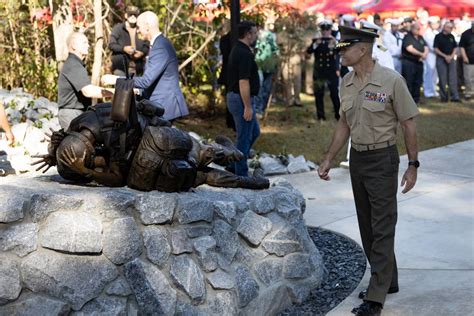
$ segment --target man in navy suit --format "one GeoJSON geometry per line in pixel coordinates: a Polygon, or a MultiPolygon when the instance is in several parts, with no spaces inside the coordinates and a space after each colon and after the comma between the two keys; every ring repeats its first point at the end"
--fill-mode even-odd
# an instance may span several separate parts
{"type": "MultiPolygon", "coordinates": [[[[159,29],[159,23],[157,15],[149,10],[139,15],[137,22],[137,30],[143,40],[148,40],[151,45],[143,76],[134,78],[134,87],[143,90],[143,97],[164,108],[165,112],[163,116],[164,120],[172,120],[190,114],[179,86],[178,62],[175,49],[169,40],[163,36],[159,29]]],[[[113,75],[105,75],[101,78],[104,84],[114,84],[118,77],[113,75]]]]}

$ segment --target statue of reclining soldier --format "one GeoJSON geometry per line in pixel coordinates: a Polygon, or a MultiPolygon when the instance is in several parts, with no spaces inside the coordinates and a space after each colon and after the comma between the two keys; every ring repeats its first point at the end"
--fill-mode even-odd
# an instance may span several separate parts
{"type": "MultiPolygon", "coordinates": [[[[42,164],[37,170],[44,169],[44,173],[52,166],[57,166],[58,173],[65,179],[81,183],[94,181],[100,184],[114,187],[127,185],[132,188],[145,191],[156,190],[168,192],[186,191],[202,184],[221,187],[264,189],[269,187],[269,180],[265,178],[258,168],[252,177],[241,177],[227,171],[209,167],[212,162],[225,166],[244,157],[226,136],[218,136],[215,143],[202,144],[179,129],[171,127],[170,122],[158,118],[164,114],[164,109],[151,104],[146,100],[137,104],[127,96],[118,99],[117,90],[112,103],[104,103],[93,106],[72,121],[67,131],[60,130],[52,133],[47,155],[36,156],[39,160],[33,164],[42,164]],[[128,105],[124,107],[126,102],[133,103],[128,105]]],[[[116,89],[121,87],[117,84],[116,89]]]]}

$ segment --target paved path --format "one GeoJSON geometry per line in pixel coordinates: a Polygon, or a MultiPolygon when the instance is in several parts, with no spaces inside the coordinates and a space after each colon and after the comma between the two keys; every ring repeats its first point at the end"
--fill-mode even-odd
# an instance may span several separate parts
{"type": "MultiPolygon", "coordinates": [[[[399,212],[395,244],[399,273],[400,293],[389,295],[382,314],[402,316],[444,315],[474,315],[474,140],[468,141],[421,152],[419,158],[421,163],[416,187],[410,193],[398,195],[399,205],[399,212]]],[[[349,170],[340,168],[331,170],[331,181],[325,182],[318,178],[316,172],[284,176],[305,195],[307,203],[305,218],[308,225],[321,227],[341,233],[361,243],[350,183],[349,170]]],[[[327,315],[350,315],[351,308],[362,303],[357,297],[358,292],[367,286],[370,273],[368,269],[362,281],[354,292],[327,315]]],[[[400,180],[407,164],[407,156],[402,156],[400,166],[400,180]]]]}

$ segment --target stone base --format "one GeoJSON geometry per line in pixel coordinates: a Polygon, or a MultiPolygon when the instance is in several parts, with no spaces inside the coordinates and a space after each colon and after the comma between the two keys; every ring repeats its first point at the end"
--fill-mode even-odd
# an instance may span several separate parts
{"type": "Polygon", "coordinates": [[[214,188],[203,186],[191,192],[183,193],[140,192],[126,188],[87,187],[58,182],[59,178],[53,171],[46,176],[0,177],[0,314],[17,315],[46,311],[58,316],[73,311],[83,314],[131,315],[135,314],[230,315],[271,315],[305,299],[311,290],[320,286],[323,270],[321,256],[308,235],[302,215],[305,207],[304,197],[283,179],[274,180],[270,189],[260,191],[214,188]]]}

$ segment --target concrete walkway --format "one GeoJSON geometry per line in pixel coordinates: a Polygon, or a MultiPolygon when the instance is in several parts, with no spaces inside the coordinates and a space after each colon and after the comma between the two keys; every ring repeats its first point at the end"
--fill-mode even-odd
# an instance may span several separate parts
{"type": "MultiPolygon", "coordinates": [[[[382,315],[412,316],[433,315],[474,315],[474,140],[468,141],[421,152],[419,158],[421,163],[416,187],[407,194],[399,194],[398,220],[395,245],[399,272],[400,293],[388,295],[382,315]]],[[[348,170],[340,168],[330,170],[331,181],[325,182],[319,179],[316,172],[284,176],[305,195],[307,203],[305,218],[309,226],[318,226],[344,234],[361,244],[348,170]]],[[[367,286],[370,273],[368,268],[362,281],[354,292],[327,315],[351,315],[350,310],[361,303],[356,295],[367,286]]],[[[400,181],[407,164],[407,157],[403,156],[400,165],[400,181]]]]}

